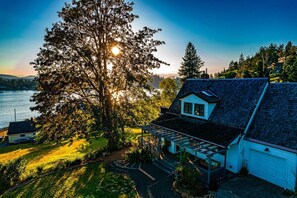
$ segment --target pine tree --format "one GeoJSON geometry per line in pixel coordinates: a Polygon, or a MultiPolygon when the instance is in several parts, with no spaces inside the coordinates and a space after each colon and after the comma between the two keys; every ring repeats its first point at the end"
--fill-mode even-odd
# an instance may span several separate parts
{"type": "Polygon", "coordinates": [[[198,57],[196,50],[194,46],[191,42],[189,42],[186,48],[184,57],[182,58],[183,60],[182,62],[178,73],[181,78],[182,82],[185,82],[187,78],[188,79],[195,78],[199,78],[201,73],[200,68],[204,66],[204,63],[200,57],[199,55],[198,57]]]}
{"type": "Polygon", "coordinates": [[[89,132],[103,132],[108,139],[110,147],[114,148],[127,121],[133,118],[133,102],[142,96],[150,88],[148,84],[151,74],[150,70],[159,67],[163,62],[152,55],[163,42],[154,39],[154,34],[161,30],[155,30],[145,27],[141,30],[133,31],[131,23],[138,17],[132,13],[133,4],[122,0],[73,0],[71,4],[66,4],[59,14],[60,21],[53,24],[52,28],[46,30],[45,41],[43,47],[40,51],[36,60],[32,63],[37,72],[38,92],[33,99],[37,105],[32,109],[41,112],[38,121],[40,128],[40,137],[46,140],[56,140],[68,137],[88,137],[89,132]]]}
{"type": "Polygon", "coordinates": [[[238,63],[241,67],[242,66],[245,60],[243,53],[241,53],[239,59],[238,63]]]}

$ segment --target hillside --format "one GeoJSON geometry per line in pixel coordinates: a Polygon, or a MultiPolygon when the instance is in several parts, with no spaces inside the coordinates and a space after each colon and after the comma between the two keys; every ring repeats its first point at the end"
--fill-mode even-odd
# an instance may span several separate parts
{"type": "MultiPolygon", "coordinates": [[[[139,197],[134,181],[127,175],[121,174],[111,168],[111,162],[119,159],[123,159],[123,154],[128,150],[125,148],[112,152],[107,155],[102,154],[106,152],[107,144],[107,139],[93,136],[88,138],[90,140],[83,139],[65,140],[61,142],[52,142],[40,144],[30,143],[0,147],[0,197],[86,197],[139,197]],[[6,176],[1,175],[4,169],[2,167],[10,167],[9,164],[14,163],[19,159],[23,159],[22,165],[13,164],[13,170],[17,169],[21,172],[16,173],[10,170],[11,172],[15,173],[14,177],[20,178],[8,186],[2,181],[6,176]],[[6,190],[13,186],[12,190],[6,190]]],[[[126,137],[128,141],[134,142],[141,134],[141,129],[127,129],[126,137]]]]}
{"type": "Polygon", "coordinates": [[[5,80],[10,80],[15,79],[15,80],[19,79],[30,80],[34,80],[36,77],[37,76],[31,75],[23,77],[20,77],[13,75],[4,74],[0,74],[0,78],[4,79],[5,80]]]}
{"type": "Polygon", "coordinates": [[[35,90],[36,88],[36,83],[34,79],[37,77],[32,75],[24,77],[13,76],[15,75],[0,74],[0,90],[35,90]]]}
{"type": "Polygon", "coordinates": [[[271,44],[267,47],[266,45],[265,47],[261,46],[258,51],[252,56],[246,56],[246,57],[242,54],[240,54],[239,60],[232,60],[229,65],[229,68],[221,72],[215,74],[215,78],[243,78],[270,77],[270,80],[274,82],[297,82],[297,46],[293,45],[292,42],[288,42],[286,45],[280,44],[282,45],[271,44]]]}

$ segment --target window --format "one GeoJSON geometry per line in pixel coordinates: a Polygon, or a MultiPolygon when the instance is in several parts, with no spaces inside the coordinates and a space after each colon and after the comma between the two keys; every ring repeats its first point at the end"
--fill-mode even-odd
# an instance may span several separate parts
{"type": "Polygon", "coordinates": [[[25,137],[25,134],[21,134],[20,137],[25,137]]]}
{"type": "Polygon", "coordinates": [[[195,104],[194,109],[194,114],[198,116],[204,116],[204,105],[202,104],[195,104]]]}
{"type": "Polygon", "coordinates": [[[188,114],[192,114],[192,108],[193,104],[191,103],[185,102],[184,105],[184,113],[188,114]]]}

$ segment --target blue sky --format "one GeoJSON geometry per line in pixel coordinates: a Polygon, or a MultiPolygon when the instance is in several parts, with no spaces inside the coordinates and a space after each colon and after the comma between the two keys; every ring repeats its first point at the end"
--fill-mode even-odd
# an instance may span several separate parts
{"type": "MultiPolygon", "coordinates": [[[[176,73],[182,60],[186,45],[190,40],[196,47],[198,53],[205,62],[205,67],[211,73],[219,71],[228,66],[230,60],[237,60],[240,54],[248,55],[252,55],[258,50],[261,45],[269,45],[270,43],[285,44],[290,40],[297,45],[297,13],[295,10],[297,6],[297,1],[293,0],[239,0],[235,1],[227,0],[188,0],[184,1],[172,0],[135,0],[135,7],[134,12],[141,17],[134,23],[135,29],[145,26],[156,28],[162,28],[162,32],[157,34],[156,38],[166,41],[166,45],[160,47],[157,56],[172,66],[163,66],[158,70],[154,70],[155,73],[176,73]]],[[[64,0],[0,0],[0,20],[1,24],[0,33],[0,73],[7,73],[21,75],[34,74],[34,69],[28,64],[35,58],[39,48],[42,46],[45,27],[50,27],[52,23],[58,20],[57,16],[57,12],[64,5],[64,0]]]]}

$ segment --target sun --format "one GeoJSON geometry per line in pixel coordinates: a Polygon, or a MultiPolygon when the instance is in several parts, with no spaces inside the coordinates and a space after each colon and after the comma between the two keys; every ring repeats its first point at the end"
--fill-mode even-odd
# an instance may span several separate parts
{"type": "Polygon", "coordinates": [[[120,50],[117,46],[113,46],[111,50],[113,54],[117,56],[120,52],[120,50]]]}

